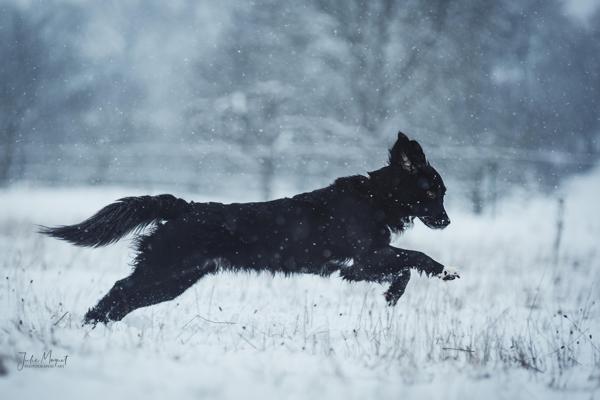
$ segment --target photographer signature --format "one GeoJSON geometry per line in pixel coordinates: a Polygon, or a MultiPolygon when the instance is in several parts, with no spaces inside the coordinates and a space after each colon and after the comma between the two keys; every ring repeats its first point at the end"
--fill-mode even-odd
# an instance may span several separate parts
{"type": "Polygon", "coordinates": [[[21,371],[25,368],[65,368],[67,364],[68,354],[61,357],[54,357],[51,350],[42,352],[41,357],[25,352],[18,352],[17,370],[21,371]]]}

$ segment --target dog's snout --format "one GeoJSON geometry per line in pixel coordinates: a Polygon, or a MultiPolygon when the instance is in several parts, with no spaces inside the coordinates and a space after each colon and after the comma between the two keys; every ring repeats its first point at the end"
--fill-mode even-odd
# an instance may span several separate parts
{"type": "Polygon", "coordinates": [[[436,220],[431,224],[433,225],[437,228],[443,228],[447,227],[450,223],[450,219],[446,217],[447,218],[441,218],[436,220]]]}
{"type": "Polygon", "coordinates": [[[444,210],[441,214],[434,216],[429,216],[419,217],[423,222],[427,226],[433,229],[442,229],[448,226],[451,222],[448,216],[444,210]]]}
{"type": "Polygon", "coordinates": [[[449,217],[445,211],[445,209],[442,214],[438,219],[440,227],[444,228],[448,226],[451,222],[449,217]]]}

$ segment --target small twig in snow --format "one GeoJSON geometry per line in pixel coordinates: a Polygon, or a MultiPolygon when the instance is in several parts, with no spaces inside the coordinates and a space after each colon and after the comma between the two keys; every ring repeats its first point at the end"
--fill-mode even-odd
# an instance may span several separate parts
{"type": "Polygon", "coordinates": [[[470,353],[474,353],[475,351],[471,349],[455,348],[447,347],[443,347],[442,350],[450,350],[461,351],[470,353]]]}
{"type": "Polygon", "coordinates": [[[68,312],[66,312],[52,325],[56,326],[64,319],[66,315],[70,313],[68,312]]]}
{"type": "Polygon", "coordinates": [[[259,349],[245,337],[241,334],[238,333],[239,337],[241,338],[252,347],[257,350],[259,349]]]}

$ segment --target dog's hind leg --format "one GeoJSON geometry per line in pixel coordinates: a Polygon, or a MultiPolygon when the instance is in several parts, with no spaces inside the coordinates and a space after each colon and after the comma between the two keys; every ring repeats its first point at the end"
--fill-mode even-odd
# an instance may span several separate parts
{"type": "Polygon", "coordinates": [[[204,258],[200,259],[193,257],[185,260],[178,265],[168,266],[161,268],[149,268],[144,265],[138,265],[133,273],[128,277],[116,282],[108,294],[101,299],[97,305],[88,311],[84,318],[84,323],[91,323],[117,321],[136,309],[174,299],[205,275],[216,271],[217,265],[214,260],[204,258]]]}

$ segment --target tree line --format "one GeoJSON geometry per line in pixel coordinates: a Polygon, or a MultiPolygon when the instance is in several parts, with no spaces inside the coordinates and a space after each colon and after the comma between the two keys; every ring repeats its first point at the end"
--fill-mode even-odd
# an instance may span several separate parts
{"type": "MultiPolygon", "coordinates": [[[[346,168],[345,163],[360,158],[363,149],[386,148],[399,128],[438,149],[436,157],[455,160],[448,163],[448,174],[477,181],[491,169],[487,161],[461,155],[461,146],[567,153],[586,161],[579,164],[543,162],[501,163],[495,167],[499,179],[519,184],[525,175],[552,185],[560,178],[589,167],[599,154],[600,44],[600,15],[592,15],[586,24],[567,16],[562,3],[533,0],[492,2],[462,1],[325,0],[237,2],[226,0],[214,6],[186,0],[166,4],[155,0],[105,5],[56,1],[34,5],[6,0],[0,6],[0,182],[5,184],[28,177],[28,166],[39,162],[45,145],[53,149],[43,162],[60,175],[60,145],[92,145],[94,183],[114,180],[108,172],[120,164],[113,154],[135,153],[140,143],[150,145],[211,143],[210,149],[218,148],[220,156],[211,158],[211,165],[198,165],[198,171],[209,175],[230,157],[247,156],[255,165],[262,197],[269,198],[282,163],[294,174],[313,169],[332,176],[346,168]]],[[[385,159],[383,152],[360,167],[370,169],[385,159]]],[[[164,165],[165,175],[178,173],[171,160],[164,165]]]]}

